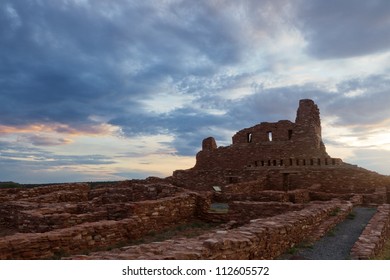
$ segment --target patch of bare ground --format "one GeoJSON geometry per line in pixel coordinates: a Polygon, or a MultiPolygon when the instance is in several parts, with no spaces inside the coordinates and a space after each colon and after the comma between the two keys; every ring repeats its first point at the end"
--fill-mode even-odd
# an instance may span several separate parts
{"type": "Polygon", "coordinates": [[[158,242],[170,239],[185,238],[190,238],[198,236],[210,231],[211,230],[221,225],[217,223],[209,223],[199,220],[195,220],[190,223],[178,225],[164,231],[157,233],[151,233],[145,236],[141,239],[131,242],[125,245],[130,245],[145,244],[153,242],[158,242]]]}

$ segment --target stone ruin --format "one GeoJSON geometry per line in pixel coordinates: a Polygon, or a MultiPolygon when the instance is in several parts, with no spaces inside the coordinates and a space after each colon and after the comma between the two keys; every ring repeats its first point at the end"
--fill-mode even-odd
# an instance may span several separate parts
{"type": "Polygon", "coordinates": [[[263,123],[241,130],[234,135],[230,146],[218,147],[214,138],[210,137],[203,140],[202,149],[197,155],[195,167],[187,170],[177,170],[168,178],[149,178],[145,180],[134,180],[93,187],[88,184],[72,184],[14,189],[0,189],[0,259],[45,259],[56,258],[79,259],[274,259],[290,248],[302,242],[312,242],[320,238],[338,223],[346,218],[354,206],[363,205],[378,208],[376,212],[351,251],[351,258],[362,259],[371,258],[380,252],[390,233],[390,178],[344,162],[340,159],[328,156],[322,139],[319,109],[312,100],[300,100],[295,122],[284,120],[274,123],[263,123]],[[218,223],[218,227],[195,237],[184,237],[142,244],[142,237],[198,220],[209,223],[218,223]],[[139,245],[128,245],[129,241],[138,241],[139,245]]]}
{"type": "Polygon", "coordinates": [[[340,158],[333,158],[329,156],[322,140],[320,116],[318,107],[311,99],[300,100],[295,123],[287,120],[282,120],[275,123],[263,122],[250,128],[246,128],[236,133],[232,138],[232,145],[225,147],[218,147],[214,138],[210,137],[203,140],[202,149],[196,156],[196,163],[194,167],[188,170],[178,170],[173,173],[172,179],[175,184],[197,190],[209,190],[214,186],[224,186],[232,184],[246,185],[256,181],[256,189],[286,191],[300,189],[307,189],[315,186],[320,190],[329,193],[365,193],[365,198],[370,199],[368,194],[378,194],[370,198],[377,203],[384,203],[389,199],[387,186],[390,178],[343,162],[340,158]]]}

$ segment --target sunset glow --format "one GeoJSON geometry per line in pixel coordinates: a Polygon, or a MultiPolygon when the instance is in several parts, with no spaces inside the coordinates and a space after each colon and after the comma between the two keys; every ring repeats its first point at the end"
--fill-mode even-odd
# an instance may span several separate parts
{"type": "Polygon", "coordinates": [[[310,98],[318,104],[321,113],[323,138],[329,155],[390,176],[390,1],[323,0],[197,1],[178,0],[160,1],[79,1],[75,0],[39,1],[5,0],[0,3],[0,181],[31,183],[119,180],[152,176],[170,176],[174,170],[192,167],[203,138],[214,136],[218,145],[230,145],[232,134],[241,129],[265,121],[294,120],[299,99],[310,98]]]}

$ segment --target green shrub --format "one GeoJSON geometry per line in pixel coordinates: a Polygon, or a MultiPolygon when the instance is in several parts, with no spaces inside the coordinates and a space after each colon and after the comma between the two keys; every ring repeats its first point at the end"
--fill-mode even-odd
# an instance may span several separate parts
{"type": "Polygon", "coordinates": [[[10,181],[6,182],[0,182],[0,188],[18,188],[23,187],[20,184],[10,181]]]}

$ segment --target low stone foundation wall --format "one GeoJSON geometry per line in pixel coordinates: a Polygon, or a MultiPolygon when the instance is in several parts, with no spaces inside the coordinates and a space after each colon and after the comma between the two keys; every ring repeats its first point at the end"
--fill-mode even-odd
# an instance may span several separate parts
{"type": "Polygon", "coordinates": [[[253,219],[264,218],[282,214],[287,212],[294,211],[298,211],[304,208],[303,204],[284,203],[276,202],[243,202],[237,201],[229,204],[229,212],[231,212],[231,220],[234,220],[246,223],[253,219]]]}
{"type": "Polygon", "coordinates": [[[363,197],[363,204],[369,205],[372,204],[382,204],[387,203],[387,196],[386,191],[378,191],[372,194],[364,194],[363,197]]]}
{"type": "MultiPolygon", "coordinates": [[[[171,198],[186,192],[184,190],[165,183],[154,183],[143,185],[140,183],[132,181],[125,181],[111,186],[104,186],[91,189],[87,184],[69,184],[13,190],[2,190],[2,193],[8,195],[8,199],[0,204],[0,226],[7,228],[13,229],[19,232],[28,233],[44,232],[69,227],[88,222],[94,222],[102,220],[116,220],[130,218],[138,208],[144,208],[136,206],[141,203],[144,207],[145,211],[149,211],[147,200],[153,200],[170,201],[171,198]]],[[[172,213],[165,213],[169,215],[172,213]]]]}
{"type": "Polygon", "coordinates": [[[100,204],[121,203],[141,201],[148,200],[154,200],[166,197],[173,196],[183,191],[180,189],[169,184],[155,183],[146,185],[141,183],[137,183],[130,181],[125,181],[113,186],[106,186],[95,188],[90,190],[88,197],[89,200],[96,204],[100,204]]]}
{"type": "Polygon", "coordinates": [[[339,194],[326,192],[316,191],[311,191],[309,192],[310,200],[313,201],[328,201],[337,198],[345,200],[349,200],[354,194],[339,194]]]}
{"type": "Polygon", "coordinates": [[[309,191],[309,194],[310,200],[321,201],[328,201],[335,198],[352,201],[353,200],[362,205],[378,205],[386,203],[386,193],[384,192],[378,192],[370,194],[364,194],[346,193],[342,194],[326,192],[316,191],[309,191]]]}
{"type": "Polygon", "coordinates": [[[386,241],[390,236],[390,204],[385,204],[377,207],[377,213],[373,216],[357,241],[351,250],[351,259],[369,259],[374,257],[380,253],[386,241]]]}
{"type": "Polygon", "coordinates": [[[310,201],[310,195],[308,190],[304,189],[295,189],[297,190],[288,191],[289,201],[295,203],[306,203],[310,201]]]}
{"type": "Polygon", "coordinates": [[[164,198],[154,201],[137,202],[130,205],[132,216],[129,218],[116,221],[102,220],[104,221],[85,223],[71,227],[40,233],[20,233],[5,237],[0,239],[0,259],[37,259],[50,258],[56,255],[74,253],[90,250],[94,248],[113,246],[119,243],[140,238],[144,235],[153,232],[159,232],[171,226],[190,221],[195,217],[198,196],[190,193],[185,193],[174,197],[164,198]]]}
{"type": "MultiPolygon", "coordinates": [[[[271,202],[283,202],[304,203],[309,202],[310,198],[309,191],[305,189],[296,189],[288,192],[284,191],[275,191],[269,190],[253,192],[227,192],[223,191],[223,192],[214,194],[214,200],[217,202],[243,201],[248,201],[271,202]]],[[[335,196],[331,198],[335,198],[335,196]]]]}
{"type": "Polygon", "coordinates": [[[269,201],[276,202],[288,202],[289,200],[289,195],[287,192],[277,191],[257,191],[259,192],[247,193],[215,193],[214,199],[219,202],[240,201],[250,201],[271,202],[269,201]]]}
{"type": "Polygon", "coordinates": [[[7,197],[7,201],[13,201],[20,200],[33,202],[40,203],[51,202],[49,203],[64,202],[75,202],[84,201],[88,200],[88,193],[90,189],[87,184],[79,183],[73,184],[67,184],[47,186],[30,188],[21,188],[11,192],[7,197]]]}
{"type": "Polygon", "coordinates": [[[272,217],[253,220],[249,224],[229,230],[220,230],[209,233],[196,238],[189,239],[169,240],[163,242],[153,243],[136,246],[131,246],[113,250],[109,252],[99,252],[93,253],[87,256],[74,256],[73,259],[272,259],[280,255],[288,249],[301,242],[311,237],[313,231],[318,229],[324,221],[332,220],[334,224],[326,226],[329,228],[336,225],[340,219],[328,219],[343,208],[343,216],[352,210],[352,204],[348,202],[332,201],[324,203],[311,203],[304,209],[279,215],[272,217]]]}

